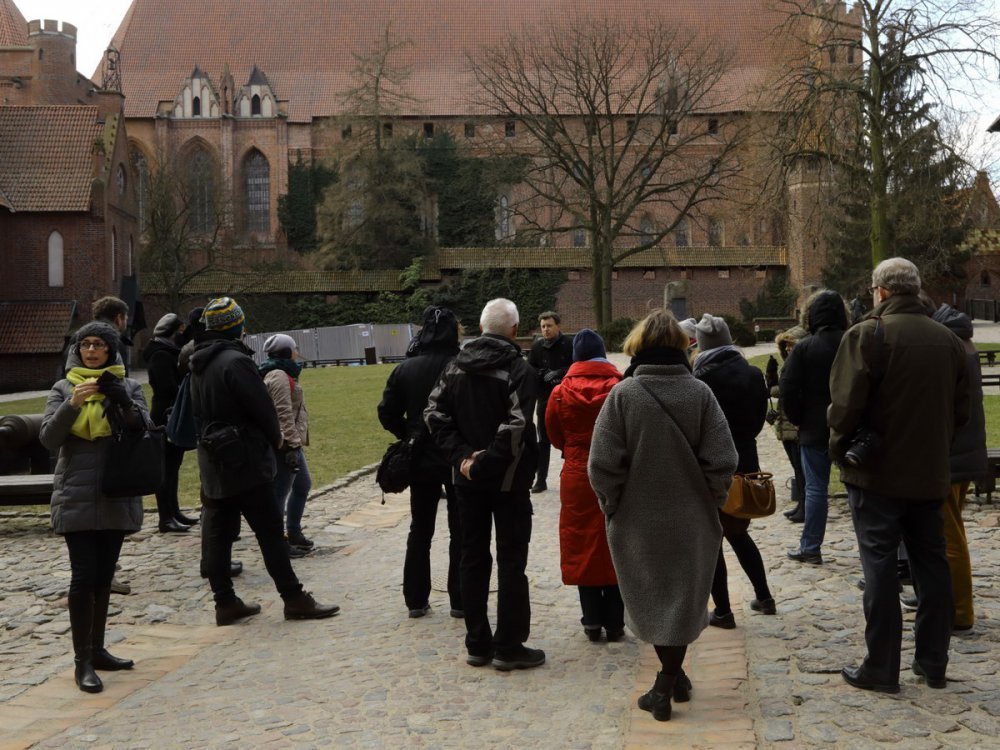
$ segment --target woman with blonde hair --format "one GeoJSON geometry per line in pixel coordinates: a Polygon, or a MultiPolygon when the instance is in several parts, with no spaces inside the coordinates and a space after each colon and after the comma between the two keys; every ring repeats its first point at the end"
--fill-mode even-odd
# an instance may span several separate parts
{"type": "Polygon", "coordinates": [[[607,520],[608,541],[626,611],[626,623],[639,638],[653,644],[662,666],[650,691],[639,698],[638,705],[662,722],[671,719],[671,698],[680,703],[690,699],[691,683],[681,667],[687,648],[708,624],[707,604],[722,536],[718,508],[724,504],[737,462],[737,455],[724,415],[708,386],[694,379],[685,353],[690,341],[669,311],[656,310],[639,323],[627,337],[623,349],[633,358],[624,380],[612,389],[596,422],[587,472],[607,520]]]}

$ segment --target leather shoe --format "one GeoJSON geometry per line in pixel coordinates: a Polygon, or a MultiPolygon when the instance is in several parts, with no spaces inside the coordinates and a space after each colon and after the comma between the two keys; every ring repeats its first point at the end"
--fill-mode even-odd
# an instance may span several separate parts
{"type": "Polygon", "coordinates": [[[800,508],[791,514],[786,516],[790,522],[795,523],[804,523],[805,517],[804,510],[800,508]]]}
{"type": "Polygon", "coordinates": [[[469,653],[466,658],[466,662],[469,666],[478,667],[486,666],[492,662],[494,654],[491,652],[487,654],[475,654],[469,653]]]}
{"type": "Polygon", "coordinates": [[[710,614],[709,625],[723,629],[736,629],[736,624],[734,614],[731,612],[724,614],[720,614],[714,610],[710,614]]]}
{"type": "Polygon", "coordinates": [[[299,593],[286,599],[284,603],[284,616],[286,620],[322,619],[332,617],[339,613],[340,607],[336,605],[324,605],[317,603],[310,592],[300,591],[299,593]]]}
{"type": "Polygon", "coordinates": [[[776,605],[773,597],[761,600],[755,599],[751,600],[750,607],[753,611],[756,611],[766,615],[776,615],[776,605]]]}
{"type": "Polygon", "coordinates": [[[856,688],[878,692],[889,693],[898,693],[900,688],[898,683],[879,683],[870,678],[865,671],[863,666],[851,667],[844,667],[841,671],[843,679],[850,685],[856,688]]]}
{"type": "Polygon", "coordinates": [[[547,484],[545,481],[539,480],[532,486],[530,490],[532,494],[536,494],[541,493],[547,491],[547,484]]]}
{"type": "MultiPolygon", "coordinates": [[[[231,579],[237,577],[243,572],[243,565],[241,561],[232,561],[230,564],[230,570],[229,575],[231,579]]],[[[208,573],[203,566],[200,570],[200,574],[202,578],[208,578],[208,573]]]]}
{"type": "Polygon", "coordinates": [[[190,527],[182,523],[175,518],[171,518],[166,521],[160,521],[158,529],[160,533],[185,533],[189,531],[190,527]]]}
{"type": "Polygon", "coordinates": [[[787,555],[788,559],[798,562],[819,565],[823,564],[823,559],[821,553],[808,553],[797,550],[788,550],[787,555]]]}
{"type": "Polygon", "coordinates": [[[933,678],[928,675],[915,659],[912,663],[912,670],[915,675],[922,677],[927,686],[934,689],[944,689],[947,685],[947,679],[943,676],[939,678],[933,678]]]}
{"type": "Polygon", "coordinates": [[[189,526],[193,526],[199,523],[200,519],[187,516],[179,511],[174,515],[174,519],[180,523],[189,526]]]}
{"type": "Polygon", "coordinates": [[[259,614],[261,610],[260,604],[246,604],[238,598],[228,603],[216,605],[216,622],[218,626],[228,626],[242,619],[259,614]]]}
{"type": "Polygon", "coordinates": [[[110,587],[111,592],[120,595],[129,595],[131,592],[131,588],[130,584],[121,582],[114,578],[113,577],[110,587]]]}
{"type": "Polygon", "coordinates": [[[543,650],[529,648],[522,645],[508,652],[503,653],[497,652],[492,661],[493,667],[500,671],[509,671],[517,669],[528,669],[538,667],[545,663],[545,654],[543,650]]]}
{"type": "Polygon", "coordinates": [[[427,603],[421,607],[410,609],[408,614],[409,618],[413,619],[417,618],[421,618],[425,616],[430,613],[431,607],[429,603],[427,603]]]}
{"type": "Polygon", "coordinates": [[[464,610],[460,609],[452,608],[450,611],[450,617],[458,619],[464,619],[464,610]]]}
{"type": "Polygon", "coordinates": [[[104,648],[93,649],[91,663],[95,670],[110,671],[131,670],[134,666],[134,661],[129,659],[122,659],[111,654],[104,648]]]}

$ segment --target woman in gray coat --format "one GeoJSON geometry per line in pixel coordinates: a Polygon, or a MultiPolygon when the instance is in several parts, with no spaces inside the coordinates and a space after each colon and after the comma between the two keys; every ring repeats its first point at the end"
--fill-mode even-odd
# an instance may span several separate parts
{"type": "Polygon", "coordinates": [[[722,535],[717,509],[725,503],[738,457],[724,416],[709,387],[693,378],[685,353],[689,341],[670,312],[657,309],[634,328],[624,343],[624,352],[633,357],[626,379],[613,388],[597,418],[587,471],[607,521],[608,540],[626,610],[626,623],[639,638],[653,644],[662,665],[652,689],[639,699],[638,705],[662,722],[670,719],[671,700],[688,701],[691,684],[681,668],[687,647],[708,624],[707,604],[722,535]]]}
{"type": "Polygon", "coordinates": [[[116,362],[119,345],[118,331],[106,323],[94,321],[79,329],[74,347],[83,365],[69,368],[65,379],[58,381],[49,393],[39,439],[51,451],[59,450],[51,501],[52,530],[65,537],[72,572],[68,600],[75,661],[75,681],[82,691],[96,693],[104,688],[94,669],[113,671],[132,668],[133,661],[114,657],[103,647],[111,582],[125,535],[140,530],[143,516],[142,497],[110,498],[101,494],[100,485],[112,432],[107,415],[112,409],[126,425],[140,426],[151,423],[142,390],[137,382],[124,376],[124,367],[116,362]]]}

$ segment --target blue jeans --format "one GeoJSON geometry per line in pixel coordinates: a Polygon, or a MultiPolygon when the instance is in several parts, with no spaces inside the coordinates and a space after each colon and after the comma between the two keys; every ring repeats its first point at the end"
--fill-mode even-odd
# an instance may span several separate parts
{"type": "Polygon", "coordinates": [[[825,534],[828,512],[828,493],[831,463],[826,446],[809,446],[800,446],[803,472],[805,477],[805,518],[800,543],[800,553],[819,554],[825,534]]]}
{"type": "Polygon", "coordinates": [[[301,522],[307,498],[312,486],[312,484],[304,451],[300,448],[296,451],[299,463],[299,471],[294,474],[288,469],[279,454],[277,462],[277,470],[274,483],[276,497],[279,514],[286,518],[285,523],[288,533],[301,534],[301,522]]]}

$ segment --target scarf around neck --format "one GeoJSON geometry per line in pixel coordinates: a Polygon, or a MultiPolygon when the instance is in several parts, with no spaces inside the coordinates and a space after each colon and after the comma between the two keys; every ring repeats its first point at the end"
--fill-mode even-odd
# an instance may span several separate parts
{"type": "Polygon", "coordinates": [[[303,367],[302,363],[286,358],[269,358],[258,368],[262,376],[273,370],[281,370],[297,381],[303,367]]]}
{"type": "Polygon", "coordinates": [[[671,347],[651,347],[641,351],[631,359],[631,363],[624,373],[625,378],[633,376],[637,368],[644,365],[683,365],[690,371],[691,367],[685,352],[671,347]]]}
{"type": "MultiPolygon", "coordinates": [[[[72,426],[71,433],[83,439],[91,441],[103,437],[108,437],[112,435],[112,429],[105,415],[102,403],[105,399],[104,394],[98,392],[88,397],[80,408],[80,412],[72,426]]],[[[75,386],[91,380],[96,380],[106,371],[119,378],[125,378],[125,367],[118,364],[99,369],[92,369],[80,366],[71,368],[67,373],[66,379],[75,386]]]]}

